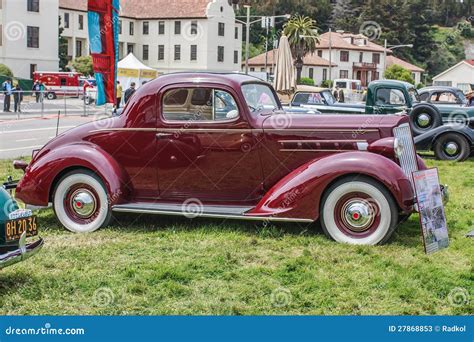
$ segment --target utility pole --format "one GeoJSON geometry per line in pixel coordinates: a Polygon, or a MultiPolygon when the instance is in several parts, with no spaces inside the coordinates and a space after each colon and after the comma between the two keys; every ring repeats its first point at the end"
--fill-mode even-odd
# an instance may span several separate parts
{"type": "Polygon", "coordinates": [[[384,76],[386,69],[387,52],[387,39],[385,39],[384,42],[384,59],[383,66],[382,79],[385,79],[385,74],[384,76]]]}
{"type": "Polygon", "coordinates": [[[246,32],[246,56],[245,71],[247,75],[249,71],[249,55],[250,35],[250,12],[251,6],[249,5],[245,5],[245,7],[247,10],[246,32]]]}
{"type": "Polygon", "coordinates": [[[329,80],[331,84],[330,85],[332,88],[332,30],[333,29],[329,28],[329,80]]]}

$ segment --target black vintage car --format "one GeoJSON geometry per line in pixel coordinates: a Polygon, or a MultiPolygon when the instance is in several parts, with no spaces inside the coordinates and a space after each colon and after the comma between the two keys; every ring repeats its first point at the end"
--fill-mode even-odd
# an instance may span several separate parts
{"type": "Polygon", "coordinates": [[[12,183],[5,183],[4,186],[0,186],[0,269],[9,266],[27,259],[38,253],[44,244],[43,239],[39,238],[32,242],[27,242],[27,238],[38,235],[38,228],[37,217],[29,210],[19,208],[17,203],[10,195],[6,189],[12,183]]]}

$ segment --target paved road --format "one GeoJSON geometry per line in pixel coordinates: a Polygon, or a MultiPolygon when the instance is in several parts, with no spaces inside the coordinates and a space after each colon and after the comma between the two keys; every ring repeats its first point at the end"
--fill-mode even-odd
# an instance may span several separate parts
{"type": "MultiPolygon", "coordinates": [[[[56,136],[57,116],[51,115],[47,115],[43,118],[36,118],[17,120],[6,120],[2,119],[2,113],[0,113],[0,159],[8,159],[31,155],[32,151],[41,147],[50,140],[56,136]]],[[[77,116],[61,116],[59,123],[59,134],[72,128],[90,121],[104,118],[104,114],[101,115],[85,117],[77,116]]]]}

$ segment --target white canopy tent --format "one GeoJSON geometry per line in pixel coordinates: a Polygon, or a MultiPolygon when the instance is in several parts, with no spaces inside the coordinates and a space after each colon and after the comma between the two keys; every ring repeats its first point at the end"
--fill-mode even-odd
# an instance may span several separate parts
{"type": "Polygon", "coordinates": [[[135,82],[137,88],[140,87],[143,81],[149,81],[157,77],[158,72],[154,69],[147,66],[141,62],[131,53],[124,58],[118,62],[118,80],[121,84],[124,91],[129,87],[132,82],[135,82]]]}

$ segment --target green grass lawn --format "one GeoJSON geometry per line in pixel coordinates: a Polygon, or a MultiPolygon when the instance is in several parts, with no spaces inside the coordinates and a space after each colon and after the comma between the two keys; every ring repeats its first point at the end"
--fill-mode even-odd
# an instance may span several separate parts
{"type": "MultiPolygon", "coordinates": [[[[441,181],[450,185],[451,201],[446,207],[451,243],[450,248],[428,256],[424,254],[417,214],[401,226],[387,245],[372,247],[342,245],[328,240],[314,225],[280,224],[268,226],[248,222],[178,218],[174,217],[121,215],[114,226],[88,235],[75,235],[64,230],[57,222],[51,210],[40,211],[41,234],[45,240],[45,247],[35,258],[0,271],[0,315],[21,314],[47,315],[76,314],[82,315],[167,314],[219,315],[350,314],[358,315],[401,314],[474,314],[474,240],[464,236],[474,228],[474,160],[460,164],[428,160],[428,164],[439,168],[441,181]]],[[[9,162],[0,162],[0,180],[14,173],[9,162]]]]}

